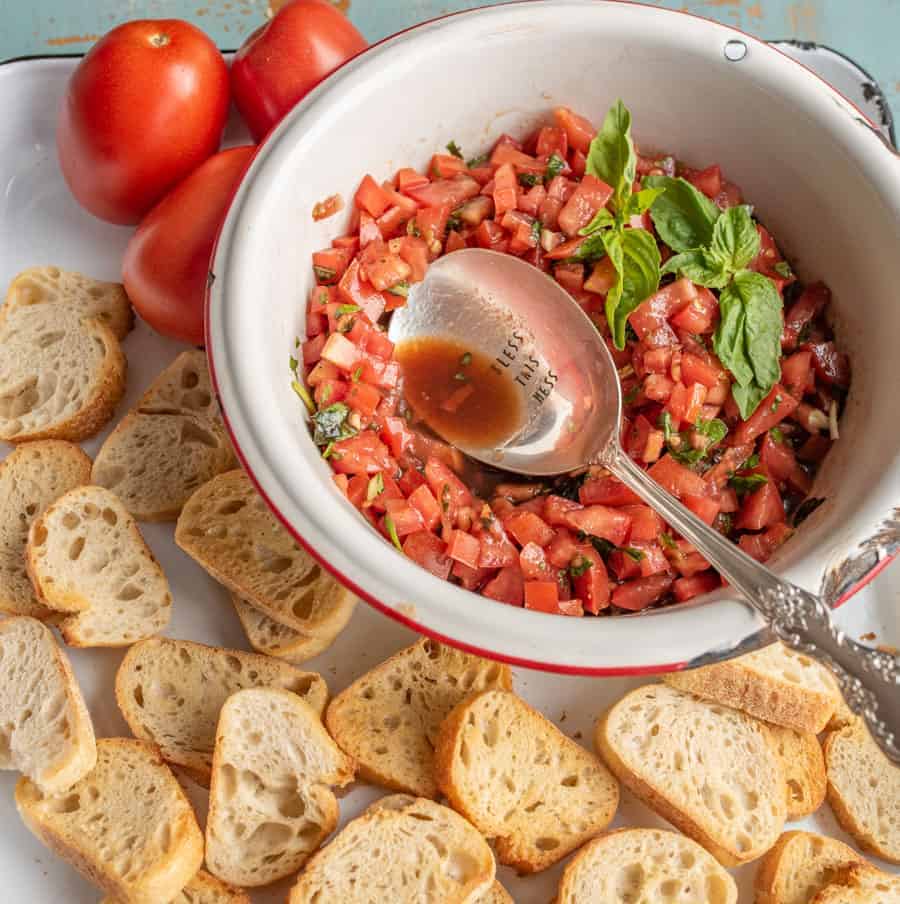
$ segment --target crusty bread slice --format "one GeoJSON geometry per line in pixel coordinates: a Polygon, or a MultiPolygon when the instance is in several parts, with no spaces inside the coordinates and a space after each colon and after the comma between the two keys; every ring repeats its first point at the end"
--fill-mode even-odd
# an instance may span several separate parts
{"type": "Polygon", "coordinates": [[[491,889],[495,872],[494,858],[486,842],[473,826],[455,812],[430,800],[402,795],[391,795],[375,802],[362,815],[348,823],[333,840],[311,859],[291,891],[288,904],[413,904],[436,902],[443,904],[469,904],[491,889]]]}
{"type": "MultiPolygon", "coordinates": [[[[298,665],[320,654],[330,647],[351,618],[355,607],[355,598],[348,606],[341,597],[335,597],[335,618],[332,625],[333,633],[329,632],[318,635],[303,634],[276,621],[238,595],[231,592],[231,600],[249,642],[255,650],[266,655],[273,656],[298,665]]],[[[320,624],[321,631],[325,623],[324,618],[320,624]]]]}
{"type": "Polygon", "coordinates": [[[399,652],[358,679],[332,701],[325,716],[328,729],[341,748],[356,760],[361,778],[394,790],[405,791],[423,797],[436,797],[438,792],[433,766],[434,748],[441,723],[456,705],[472,695],[491,688],[512,689],[512,677],[508,667],[423,638],[399,652]]]}
{"type": "Polygon", "coordinates": [[[336,827],[340,811],[331,786],[344,787],[354,779],[354,763],[336,745],[326,731],[317,712],[293,692],[269,688],[253,688],[237,692],[228,698],[221,710],[216,737],[206,835],[206,857],[208,869],[222,880],[250,888],[265,885],[296,872],[336,827]]]}
{"type": "Polygon", "coordinates": [[[556,726],[510,691],[489,690],[459,704],[442,723],[435,749],[435,775],[439,787],[456,810],[464,815],[486,836],[494,839],[498,860],[527,874],[546,869],[605,828],[614,817],[619,797],[618,785],[600,760],[561,732],[556,726]]]}
{"type": "Polygon", "coordinates": [[[43,619],[49,618],[54,613],[38,601],[26,570],[25,552],[30,525],[56,499],[67,491],[90,481],[91,461],[78,446],[63,441],[47,440],[20,445],[0,463],[0,613],[31,616],[43,619]]]}
{"type": "Polygon", "coordinates": [[[832,882],[841,870],[851,864],[864,862],[862,856],[845,844],[833,838],[803,831],[789,831],[784,833],[760,861],[755,880],[755,904],[809,904],[816,893],[832,882]]]}
{"type": "Polygon", "coordinates": [[[155,380],[136,407],[120,422],[101,447],[93,466],[93,482],[115,491],[135,518],[142,521],[175,520],[194,491],[218,474],[235,467],[236,461],[210,381],[205,355],[200,349],[182,352],[155,380]]]}
{"type": "Polygon", "coordinates": [[[115,693],[118,707],[135,736],[158,745],[164,758],[169,762],[185,768],[193,779],[208,786],[218,720],[222,706],[231,694],[247,688],[266,687],[288,690],[302,697],[321,717],[328,695],[326,682],[316,673],[300,671],[286,663],[253,653],[207,646],[189,641],[157,637],[135,644],[126,654],[116,674],[115,693]]]}
{"type": "Polygon", "coordinates": [[[840,699],[838,687],[830,672],[822,665],[777,643],[746,655],[697,669],[665,675],[665,681],[669,685],[711,701],[741,710],[761,720],[802,732],[818,734],[825,728],[840,699]]]}
{"type": "Polygon", "coordinates": [[[17,769],[29,778],[45,793],[64,792],[95,766],[96,750],[92,723],[80,690],[66,657],[59,648],[50,630],[40,622],[28,617],[14,617],[0,623],[0,769],[17,769]]]}
{"type": "Polygon", "coordinates": [[[310,636],[330,635],[339,609],[353,606],[356,598],[321,568],[295,541],[269,510],[243,471],[235,470],[218,476],[199,489],[186,504],[177,522],[175,542],[221,583],[278,622],[310,636]]]}
{"type": "Polygon", "coordinates": [[[782,830],[787,811],[784,776],[775,746],[763,725],[741,712],[706,702],[666,685],[647,685],[631,691],[605,714],[596,727],[595,742],[598,751],[621,782],[646,804],[708,850],[726,867],[757,859],[774,844],[782,830]]]}
{"type": "Polygon", "coordinates": [[[815,813],[825,800],[826,788],[826,779],[824,758],[821,746],[816,736],[808,733],[800,733],[780,726],[766,725],[780,758],[785,777],[787,797],[787,818],[790,822],[815,813]]]}
{"type": "Polygon", "coordinates": [[[841,870],[833,883],[825,887],[812,898],[811,904],[900,904],[900,876],[893,876],[863,864],[853,864],[841,870]]]}
{"type": "Polygon", "coordinates": [[[42,266],[28,269],[18,274],[10,284],[4,304],[0,308],[0,323],[13,312],[23,307],[47,304],[57,304],[80,313],[84,317],[96,318],[106,325],[121,342],[134,326],[134,316],[132,308],[123,286],[118,283],[100,281],[77,272],[64,270],[54,266],[42,266]]]}
{"type": "Polygon", "coordinates": [[[136,739],[98,739],[96,767],[68,791],[46,796],[29,779],[21,779],[16,788],[16,805],[25,823],[40,840],[115,899],[135,904],[159,904],[170,901],[198,871],[203,861],[203,838],[193,811],[178,782],[152,746],[136,739]]]}
{"type": "Polygon", "coordinates": [[[824,746],[827,780],[827,799],[840,824],[859,844],[863,849],[893,863],[900,863],[900,767],[891,763],[877,745],[863,722],[858,721],[827,736],[824,746]]]}
{"type": "MultiPolygon", "coordinates": [[[[201,869],[175,897],[169,904],[251,904],[251,900],[245,892],[227,885],[207,872],[201,869]]],[[[107,897],[99,904],[123,904],[115,899],[107,897]]]]}
{"type": "Polygon", "coordinates": [[[13,443],[44,439],[81,440],[96,434],[111,417],[125,389],[127,363],[118,340],[110,328],[97,319],[85,318],[76,310],[60,305],[35,305],[19,307],[0,322],[0,440],[13,443]]]}
{"type": "Polygon", "coordinates": [[[472,899],[472,904],[515,904],[514,900],[507,890],[496,879],[487,891],[472,899]]]}
{"type": "Polygon", "coordinates": [[[67,644],[80,647],[128,645],[163,630],[170,619],[172,598],[166,578],[129,513],[113,493],[98,486],[84,486],[70,491],[58,499],[31,526],[26,554],[28,572],[40,601],[52,609],[74,613],[61,622],[60,630],[67,644]]]}
{"type": "Polygon", "coordinates": [[[595,839],[583,847],[565,868],[560,882],[556,904],[691,904],[736,904],[738,896],[735,880],[707,851],[693,841],[674,832],[656,829],[634,828],[614,831],[595,839]]]}

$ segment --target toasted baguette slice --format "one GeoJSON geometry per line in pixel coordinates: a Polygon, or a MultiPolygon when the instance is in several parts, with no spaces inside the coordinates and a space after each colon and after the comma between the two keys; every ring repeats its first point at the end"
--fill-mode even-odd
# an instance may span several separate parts
{"type": "Polygon", "coordinates": [[[198,350],[185,351],[155,380],[138,405],[119,424],[106,440],[96,458],[93,469],[93,482],[115,491],[135,518],[142,521],[160,521],[175,520],[194,491],[218,474],[235,467],[236,462],[210,382],[205,354],[198,350]]]}
{"type": "Polygon", "coordinates": [[[294,540],[268,509],[244,472],[236,470],[218,476],[197,491],[186,504],[177,522],[175,542],[221,583],[275,620],[301,633],[313,636],[332,635],[338,611],[355,605],[355,597],[322,569],[294,540]]]}
{"type": "Polygon", "coordinates": [[[223,881],[251,887],[263,886],[296,872],[336,827],[340,811],[331,786],[344,787],[354,779],[354,763],[332,741],[315,710],[292,692],[268,688],[253,688],[234,693],[223,705],[217,730],[206,835],[206,859],[209,870],[223,881]]]}
{"type": "Polygon", "coordinates": [[[359,817],[349,822],[333,840],[310,860],[290,893],[289,904],[387,904],[421,904],[426,901],[444,904],[469,904],[491,889],[495,871],[494,858],[488,845],[474,827],[453,811],[430,800],[402,795],[392,795],[375,802],[359,817]]]}
{"type": "Polygon", "coordinates": [[[842,870],[836,878],[835,882],[827,886],[812,898],[812,904],[900,904],[900,877],[887,874],[863,864],[853,864],[842,870]]]}
{"type": "Polygon", "coordinates": [[[68,791],[46,796],[29,779],[22,778],[16,786],[16,805],[28,828],[44,843],[112,897],[133,904],[156,904],[171,901],[197,872],[203,861],[203,839],[192,808],[176,779],[151,745],[133,739],[98,739],[96,767],[68,791]]]}
{"type": "Polygon", "coordinates": [[[167,761],[185,768],[194,780],[208,786],[218,720],[222,706],[231,694],[247,688],[266,687],[288,690],[302,697],[321,717],[328,695],[326,682],[316,673],[301,671],[285,663],[253,653],[206,646],[195,642],[158,637],[135,644],[126,654],[116,674],[115,692],[117,704],[131,730],[138,738],[155,743],[167,761]]]}
{"type": "Polygon", "coordinates": [[[230,593],[231,600],[249,642],[256,651],[298,665],[319,655],[331,646],[352,616],[355,606],[355,599],[348,606],[341,601],[335,607],[335,619],[332,626],[335,633],[324,633],[320,636],[304,634],[277,622],[236,594],[230,593]]]}
{"type": "Polygon", "coordinates": [[[54,501],[65,492],[90,481],[91,461],[78,446],[62,441],[48,440],[20,445],[0,463],[0,613],[31,616],[43,619],[51,617],[53,612],[38,601],[26,570],[25,552],[30,525],[54,501]]]}
{"type": "Polygon", "coordinates": [[[54,266],[32,267],[20,273],[11,281],[4,304],[0,308],[0,323],[13,312],[23,307],[48,304],[57,304],[77,312],[82,316],[95,318],[105,324],[121,342],[134,326],[134,316],[132,308],[123,286],[118,283],[100,281],[74,271],[66,271],[54,266]]]}
{"type": "Polygon", "coordinates": [[[58,646],[50,630],[40,622],[28,617],[14,617],[0,623],[0,769],[17,769],[33,781],[40,790],[49,794],[65,791],[92,769],[96,761],[96,747],[91,719],[67,659],[58,646]]]}
{"type": "Polygon", "coordinates": [[[892,764],[874,741],[864,723],[857,722],[828,735],[824,745],[827,779],[827,799],[841,826],[866,850],[892,863],[900,863],[900,767],[892,764]]]}
{"type": "Polygon", "coordinates": [[[459,704],[442,723],[435,749],[435,772],[437,783],[454,808],[468,818],[486,837],[496,838],[495,847],[499,861],[527,874],[547,868],[605,828],[614,816],[619,796],[617,783],[598,758],[562,733],[556,726],[510,691],[490,690],[459,704]]]}
{"type": "MultiPolygon", "coordinates": [[[[249,896],[242,891],[229,886],[205,871],[201,869],[169,904],[252,904],[249,896]]],[[[108,896],[99,904],[123,904],[108,896]]]]}
{"type": "Polygon", "coordinates": [[[691,904],[736,904],[738,895],[734,879],[708,852],[691,840],[674,832],[655,829],[634,828],[614,831],[595,839],[580,850],[564,870],[559,887],[556,904],[691,904]]]}
{"type": "Polygon", "coordinates": [[[74,613],[61,622],[60,630],[67,644],[78,647],[123,646],[157,633],[169,623],[172,599],[167,580],[129,513],[113,493],[96,485],[73,489],[55,501],[31,526],[26,554],[28,572],[40,601],[52,609],[74,613]]]}
{"type": "Polygon", "coordinates": [[[514,900],[504,887],[500,883],[499,881],[495,880],[488,890],[482,893],[472,900],[472,904],[515,904],[514,900]]]}
{"type": "Polygon", "coordinates": [[[456,705],[472,695],[493,688],[510,690],[512,686],[511,672],[507,666],[477,657],[423,638],[365,674],[336,697],[329,706],[326,716],[328,729],[341,748],[357,761],[361,778],[394,790],[405,791],[424,797],[437,797],[438,790],[434,775],[434,747],[441,723],[456,705]]]}
{"type": "Polygon", "coordinates": [[[826,779],[824,758],[821,746],[816,736],[808,733],[801,733],[779,726],[767,725],[780,759],[785,777],[787,797],[787,818],[790,822],[815,813],[825,800],[826,788],[826,779]]]}
{"type": "Polygon", "coordinates": [[[836,839],[802,831],[790,831],[784,833],[760,861],[755,880],[755,904],[809,904],[815,894],[833,881],[840,871],[851,864],[863,862],[863,858],[853,849],[836,839]]]}
{"type": "Polygon", "coordinates": [[[706,849],[727,867],[757,859],[777,841],[787,815],[784,777],[778,755],[764,726],[744,713],[705,702],[666,685],[649,685],[633,690],[611,708],[599,722],[595,734],[595,746],[619,780],[641,800],[706,849]]]}
{"type": "Polygon", "coordinates": [[[741,657],[697,669],[666,675],[665,680],[670,686],[689,692],[705,699],[741,710],[761,720],[802,732],[818,734],[825,728],[840,699],[838,688],[831,674],[824,666],[777,643],[741,657]]]}
{"type": "Polygon", "coordinates": [[[96,319],[85,318],[76,310],[60,305],[23,306],[0,321],[0,440],[13,443],[44,439],[60,439],[76,442],[96,434],[111,417],[125,389],[127,363],[116,337],[108,326],[96,319]]]}

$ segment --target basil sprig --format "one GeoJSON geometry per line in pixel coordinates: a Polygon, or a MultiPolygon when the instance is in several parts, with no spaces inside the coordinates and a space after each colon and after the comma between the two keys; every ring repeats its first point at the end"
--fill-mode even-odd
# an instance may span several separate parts
{"type": "Polygon", "coordinates": [[[747,268],[760,251],[759,234],[748,207],[743,205],[722,211],[685,179],[651,175],[643,181],[647,187],[664,189],[664,193],[654,201],[650,211],[656,230],[666,243],[677,253],[666,262],[661,272],[679,274],[702,286],[719,290],[720,322],[713,337],[713,348],[722,363],[734,377],[733,396],[743,419],[749,418],[780,377],[780,340],[782,329],[782,300],[772,280],[747,268]]]}
{"type": "Polygon", "coordinates": [[[607,294],[605,310],[615,347],[624,349],[627,318],[638,305],[658,289],[661,257],[654,237],[647,230],[624,228],[630,217],[648,210],[665,189],[660,187],[644,189],[636,194],[632,192],[636,171],[637,157],[631,135],[631,114],[620,99],[609,110],[600,130],[591,142],[586,163],[586,172],[604,182],[614,190],[609,207],[601,209],[589,224],[579,232],[588,238],[579,248],[576,259],[589,260],[608,255],[619,277],[607,294]]]}

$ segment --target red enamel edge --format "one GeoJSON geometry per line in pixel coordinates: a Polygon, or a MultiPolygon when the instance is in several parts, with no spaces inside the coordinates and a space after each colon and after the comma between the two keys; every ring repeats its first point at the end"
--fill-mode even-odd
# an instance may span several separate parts
{"type": "MultiPolygon", "coordinates": [[[[529,669],[567,675],[590,677],[618,677],[651,675],[684,670],[690,664],[686,661],[656,665],[608,668],[571,666],[560,664],[534,661],[505,655],[469,644],[434,631],[381,602],[337,569],[301,536],[267,494],[255,475],[242,450],[221,400],[215,367],[210,330],[211,287],[208,283],[204,301],[204,331],[211,381],[220,403],[223,420],[240,463],[266,504],[294,539],[326,570],[363,600],[383,614],[410,629],[440,642],[482,657],[529,669]]],[[[664,10],[718,25],[778,53],[793,64],[804,69],[850,104],[866,122],[877,128],[876,124],[861,110],[817,73],[770,44],[738,28],[683,10],[664,10]]],[[[876,577],[900,554],[899,550],[877,563],[836,601],[834,608],[841,606],[876,577]]],[[[384,38],[351,59],[357,59],[382,44],[428,24],[467,14],[473,10],[461,10],[418,23],[384,38]]],[[[512,6],[541,0],[513,0],[495,6],[512,6]]],[[[630,3],[658,11],[659,7],[643,2],[630,3]]],[[[217,235],[210,261],[215,260],[219,239],[217,235]]],[[[612,0],[612,2],[631,2],[631,0],[612,0]]]]}

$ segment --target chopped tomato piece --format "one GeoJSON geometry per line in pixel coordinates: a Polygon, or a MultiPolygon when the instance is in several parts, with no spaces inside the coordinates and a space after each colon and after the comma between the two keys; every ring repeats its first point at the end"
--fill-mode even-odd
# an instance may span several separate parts
{"type": "Polygon", "coordinates": [[[568,516],[573,512],[583,508],[580,504],[559,496],[551,494],[545,498],[543,514],[544,520],[551,525],[556,526],[568,526],[568,516]]]}
{"type": "Polygon", "coordinates": [[[796,490],[806,495],[811,489],[812,480],[799,464],[791,447],[783,442],[776,442],[772,437],[772,433],[767,433],[760,448],[760,465],[767,471],[771,478],[782,483],[788,483],[796,490]]]}
{"type": "Polygon", "coordinates": [[[451,570],[451,577],[457,579],[463,588],[472,591],[479,591],[479,589],[488,577],[492,576],[494,572],[490,569],[482,569],[475,567],[471,567],[464,563],[459,561],[455,561],[451,570]]]}
{"type": "Polygon", "coordinates": [[[710,389],[714,388],[723,381],[728,382],[727,373],[715,357],[710,356],[709,360],[704,360],[698,356],[684,351],[681,357],[682,380],[686,383],[700,383],[710,389]]]}
{"type": "Polygon", "coordinates": [[[562,128],[566,135],[570,148],[586,153],[595,134],[596,130],[590,121],[565,107],[558,107],[553,112],[554,119],[558,127],[562,128]]]}
{"type": "Polygon", "coordinates": [[[322,283],[333,283],[338,281],[347,268],[351,257],[349,251],[343,248],[332,247],[313,253],[313,265],[316,270],[317,282],[322,283]]]}
{"type": "Polygon", "coordinates": [[[631,525],[631,518],[620,508],[615,508],[599,505],[582,508],[570,512],[566,518],[566,524],[573,529],[592,536],[603,538],[618,546],[624,543],[631,525]]]}
{"type": "Polygon", "coordinates": [[[384,302],[380,294],[361,274],[359,258],[355,258],[342,276],[337,288],[342,303],[356,305],[366,310],[366,314],[372,323],[376,322],[380,316],[380,309],[374,317],[369,314],[375,314],[378,307],[383,310],[384,302]]]}
{"type": "Polygon", "coordinates": [[[690,333],[700,335],[713,332],[719,317],[719,302],[709,289],[696,285],[697,296],[691,300],[670,318],[671,325],[677,329],[690,333]]]}
{"type": "Polygon", "coordinates": [[[785,520],[785,513],[781,497],[774,483],[770,480],[748,495],[745,499],[735,522],[735,527],[742,530],[758,531],[785,520]]]}
{"type": "Polygon", "coordinates": [[[350,384],[346,392],[346,402],[348,406],[358,411],[365,416],[372,416],[382,398],[381,394],[376,387],[360,382],[350,384]]]}
{"type": "Polygon", "coordinates": [[[593,268],[590,276],[584,283],[584,290],[591,292],[606,295],[609,291],[616,283],[618,279],[618,275],[612,260],[607,256],[596,263],[593,268]]]}
{"type": "Polygon", "coordinates": [[[512,164],[506,163],[498,168],[494,177],[494,189],[492,194],[495,208],[495,218],[500,219],[508,210],[515,210],[517,203],[517,177],[512,164]]]}
{"type": "Polygon", "coordinates": [[[661,486],[674,496],[681,499],[686,495],[702,496],[706,494],[706,485],[704,478],[678,462],[669,455],[665,455],[649,469],[649,475],[661,486]]]}
{"type": "Polygon", "coordinates": [[[409,236],[401,239],[398,252],[400,256],[411,268],[409,279],[411,283],[419,282],[424,278],[428,265],[428,247],[422,238],[409,236]]]}
{"type": "Polygon", "coordinates": [[[415,221],[428,250],[430,256],[436,256],[442,251],[447,224],[451,210],[451,204],[443,204],[441,205],[428,207],[418,212],[415,221]]]}
{"type": "Polygon", "coordinates": [[[549,613],[556,613],[559,596],[559,588],[555,581],[524,580],[524,608],[549,613]]]}
{"type": "Polygon", "coordinates": [[[547,557],[552,566],[557,569],[563,569],[568,568],[574,556],[585,546],[578,542],[574,533],[563,526],[556,529],[554,537],[546,548],[547,557]]]}
{"type": "Polygon", "coordinates": [[[719,165],[713,165],[701,171],[691,171],[686,174],[686,179],[690,182],[700,191],[708,197],[712,199],[716,198],[722,190],[722,180],[721,171],[719,165]]]}
{"type": "Polygon", "coordinates": [[[692,426],[699,418],[707,393],[706,387],[701,383],[694,383],[689,386],[677,382],[673,388],[669,399],[666,405],[666,410],[669,411],[676,426],[681,425],[687,427],[692,426]]]}
{"type": "Polygon", "coordinates": [[[672,571],[669,562],[662,549],[657,543],[643,542],[632,544],[632,548],[642,554],[639,562],[640,574],[645,577],[658,574],[668,574],[672,571]]]}
{"type": "Polygon", "coordinates": [[[396,173],[395,181],[400,192],[405,192],[409,189],[428,184],[429,180],[427,176],[421,174],[410,168],[402,168],[396,173]]]}
{"type": "Polygon", "coordinates": [[[447,555],[456,561],[474,569],[478,568],[478,563],[480,555],[480,544],[477,538],[461,530],[451,530],[447,542],[447,555]]]}
{"type": "Polygon", "coordinates": [[[582,603],[585,611],[595,614],[608,607],[610,598],[610,584],[606,566],[598,552],[591,545],[585,544],[580,546],[577,554],[569,563],[570,570],[574,568],[582,573],[573,576],[574,591],[582,603]],[[590,566],[584,571],[585,562],[589,562],[590,566]]]}
{"type": "Polygon", "coordinates": [[[519,553],[519,563],[526,580],[545,580],[551,571],[544,549],[535,543],[530,542],[523,545],[519,553]]]}
{"type": "Polygon", "coordinates": [[[719,513],[720,509],[719,502],[707,495],[682,494],[681,500],[685,506],[706,523],[711,525],[719,513]]]}
{"type": "Polygon", "coordinates": [[[304,342],[302,346],[302,360],[305,365],[312,365],[319,361],[322,355],[322,352],[326,343],[326,338],[324,334],[320,334],[315,337],[304,342]]]}
{"type": "Polygon", "coordinates": [[[765,562],[772,554],[794,531],[785,523],[777,523],[761,534],[746,534],[740,537],[738,544],[741,549],[753,558],[765,562]]]}
{"type": "Polygon", "coordinates": [[[428,184],[407,189],[406,193],[425,208],[447,206],[451,209],[460,205],[465,201],[478,195],[481,189],[477,181],[466,175],[460,175],[447,179],[439,179],[428,184]]]}
{"type": "Polygon", "coordinates": [[[631,529],[629,535],[629,542],[656,540],[666,530],[663,520],[655,511],[645,504],[624,505],[621,510],[628,515],[631,521],[631,529]]]}
{"type": "Polygon", "coordinates": [[[684,577],[676,579],[672,586],[673,593],[679,602],[683,602],[703,594],[711,592],[721,586],[721,580],[715,572],[707,571],[691,577],[684,577]]]}
{"type": "Polygon", "coordinates": [[[383,234],[378,221],[363,211],[360,215],[359,237],[360,247],[364,248],[373,242],[382,240],[383,234]]]}
{"type": "Polygon", "coordinates": [[[502,568],[513,564],[518,561],[518,551],[508,538],[498,520],[493,518],[491,527],[481,532],[479,536],[480,548],[479,567],[502,568]]]}
{"type": "Polygon", "coordinates": [[[360,350],[342,334],[337,332],[330,334],[321,351],[320,356],[343,371],[348,372],[352,371],[358,364],[360,357],[360,350]]]}
{"type": "Polygon", "coordinates": [[[520,567],[517,565],[501,568],[494,578],[485,585],[482,591],[483,596],[512,605],[522,606],[524,601],[524,578],[520,567]]]}
{"type": "Polygon", "coordinates": [[[454,472],[441,460],[431,457],[425,464],[425,478],[432,492],[444,511],[452,520],[460,507],[474,505],[474,500],[472,494],[466,486],[454,472]]]}
{"type": "Polygon", "coordinates": [[[417,511],[427,529],[434,530],[441,521],[442,511],[441,507],[428,486],[423,484],[411,493],[408,498],[409,505],[417,511]]]}
{"type": "Polygon", "coordinates": [[[555,153],[563,159],[567,156],[568,150],[568,139],[566,131],[560,127],[544,127],[539,130],[536,142],[536,153],[538,157],[544,156],[548,157],[555,153]]]}
{"type": "Polygon", "coordinates": [[[466,169],[465,162],[461,159],[453,155],[447,154],[434,154],[429,167],[429,172],[438,178],[446,179],[460,173],[464,173],[466,169]]]}
{"type": "Polygon", "coordinates": [[[584,615],[582,600],[578,599],[572,599],[564,600],[560,599],[557,604],[557,612],[562,615],[579,617],[584,615]]]}
{"type": "Polygon", "coordinates": [[[452,561],[446,553],[446,544],[439,538],[429,531],[422,530],[409,534],[403,543],[403,551],[411,559],[437,577],[446,580],[450,573],[452,561]]]}
{"type": "Polygon", "coordinates": [[[621,549],[616,549],[609,554],[608,559],[609,566],[618,581],[622,581],[641,576],[640,562],[637,557],[629,554],[621,549]]]}
{"type": "Polygon", "coordinates": [[[379,471],[391,470],[392,459],[387,448],[373,431],[364,431],[358,435],[335,443],[329,460],[337,473],[373,475],[379,471]]]}
{"type": "Polygon", "coordinates": [[[821,281],[807,286],[797,299],[785,312],[782,339],[782,347],[788,351],[794,350],[798,344],[800,336],[808,326],[823,310],[830,301],[831,295],[830,291],[821,281]]]}
{"type": "Polygon", "coordinates": [[[376,183],[372,176],[367,174],[362,181],[355,196],[356,206],[365,211],[374,218],[381,216],[390,205],[390,199],[386,192],[376,183]]]}
{"type": "Polygon", "coordinates": [[[317,407],[322,408],[341,401],[344,401],[348,393],[348,385],[346,381],[340,380],[323,380],[316,386],[314,396],[317,407]]]}
{"type": "Polygon", "coordinates": [[[612,196],[613,189],[601,180],[589,175],[585,175],[560,212],[558,218],[559,227],[569,237],[575,236],[579,230],[588,225],[598,211],[604,207],[612,196]]]}
{"type": "Polygon", "coordinates": [[[782,383],[795,398],[802,399],[805,393],[810,392],[814,389],[814,375],[812,365],[813,353],[808,350],[801,350],[784,359],[781,366],[782,378],[782,383]]]}
{"type": "Polygon", "coordinates": [[[661,599],[669,590],[673,583],[673,579],[670,575],[660,574],[647,577],[643,577],[628,581],[615,588],[612,594],[612,603],[617,607],[631,611],[638,611],[646,608],[661,599]]]}
{"type": "Polygon", "coordinates": [[[540,547],[546,547],[554,537],[555,531],[538,515],[529,511],[517,511],[504,522],[505,529],[521,547],[529,543],[534,543],[540,547]]]}
{"type": "Polygon", "coordinates": [[[776,384],[767,396],[759,405],[747,421],[741,422],[729,439],[731,445],[736,446],[752,442],[760,435],[775,426],[791,414],[798,406],[798,402],[781,384],[776,384]]]}
{"type": "Polygon", "coordinates": [[[639,497],[617,479],[613,477],[605,477],[601,478],[592,478],[585,481],[579,490],[579,500],[583,505],[588,506],[597,504],[614,507],[636,504],[642,502],[639,497]]]}
{"type": "Polygon", "coordinates": [[[697,289],[690,280],[683,278],[660,289],[653,295],[646,299],[629,315],[628,320],[640,339],[649,347],[653,348],[677,344],[677,337],[668,322],[669,318],[677,311],[697,297],[697,289]]]}
{"type": "Polygon", "coordinates": [[[845,387],[849,385],[850,377],[849,359],[847,355],[837,351],[832,341],[804,345],[804,349],[809,350],[812,354],[812,362],[818,377],[827,384],[845,387]]]}

